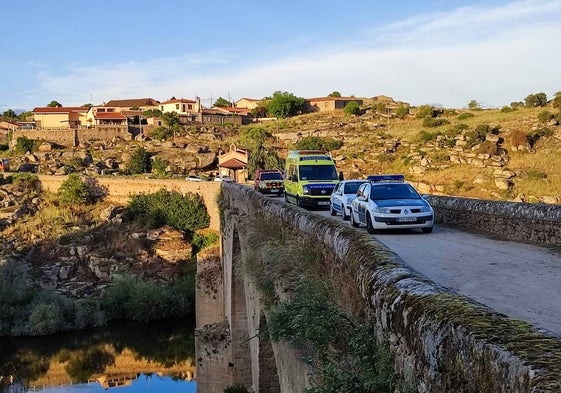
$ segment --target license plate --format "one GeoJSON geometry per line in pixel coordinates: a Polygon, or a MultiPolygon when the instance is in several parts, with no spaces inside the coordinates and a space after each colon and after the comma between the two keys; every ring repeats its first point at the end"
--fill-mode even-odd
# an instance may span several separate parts
{"type": "Polygon", "coordinates": [[[417,220],[416,217],[397,217],[397,221],[400,222],[412,222],[417,220]]]}
{"type": "Polygon", "coordinates": [[[317,205],[324,206],[329,205],[329,202],[327,201],[321,201],[317,203],[319,204],[317,205]]]}

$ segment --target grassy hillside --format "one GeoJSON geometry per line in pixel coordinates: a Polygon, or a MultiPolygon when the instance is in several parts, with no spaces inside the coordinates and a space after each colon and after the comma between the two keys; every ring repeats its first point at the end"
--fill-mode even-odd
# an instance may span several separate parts
{"type": "Polygon", "coordinates": [[[488,199],[559,202],[561,187],[561,126],[538,121],[539,114],[545,110],[555,114],[554,108],[519,108],[511,111],[491,110],[446,110],[436,118],[448,123],[437,127],[427,127],[423,119],[416,117],[414,112],[401,120],[390,113],[378,113],[371,107],[367,107],[361,116],[346,116],[341,112],[308,114],[261,125],[273,134],[275,142],[281,156],[298,141],[310,136],[335,139],[343,142],[341,148],[331,152],[337,163],[338,168],[344,172],[346,178],[363,178],[372,173],[403,173],[409,181],[416,183],[423,192],[488,199]],[[508,188],[498,187],[494,181],[499,178],[508,178],[508,188]],[[490,135],[491,141],[485,141],[486,134],[490,135]]]}

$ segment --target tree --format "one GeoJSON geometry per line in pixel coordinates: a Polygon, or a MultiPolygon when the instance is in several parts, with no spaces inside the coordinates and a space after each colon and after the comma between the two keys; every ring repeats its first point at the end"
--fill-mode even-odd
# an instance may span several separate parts
{"type": "Polygon", "coordinates": [[[546,105],[547,103],[547,97],[545,93],[541,92],[540,93],[532,94],[528,95],[525,99],[525,106],[529,108],[536,107],[542,107],[546,105]]]}
{"type": "Polygon", "coordinates": [[[275,169],[282,167],[282,163],[275,150],[271,146],[267,146],[267,144],[272,138],[272,134],[263,128],[259,127],[251,127],[242,131],[240,135],[240,141],[243,145],[248,147],[249,153],[247,170],[251,174],[255,173],[258,169],[275,169]]]}
{"type": "Polygon", "coordinates": [[[178,114],[174,111],[175,112],[168,112],[162,113],[161,117],[167,125],[168,129],[175,139],[175,137],[176,133],[180,131],[182,127],[180,123],[180,118],[178,114]]]}
{"type": "Polygon", "coordinates": [[[160,118],[162,115],[162,111],[158,109],[149,109],[151,110],[147,110],[142,113],[145,117],[155,117],[160,118]]]}
{"type": "Polygon", "coordinates": [[[479,109],[480,107],[479,103],[474,99],[472,99],[468,104],[468,108],[471,109],[479,109]]]}
{"type": "Polygon", "coordinates": [[[11,109],[9,109],[4,112],[3,111],[2,117],[12,119],[17,119],[18,117],[18,115],[11,109]]]}
{"type": "Polygon", "coordinates": [[[268,109],[270,114],[277,117],[284,118],[294,116],[302,112],[306,102],[305,98],[297,97],[291,93],[286,92],[276,91],[273,95],[269,103],[268,109]]]}
{"type": "Polygon", "coordinates": [[[336,91],[334,91],[327,96],[329,97],[341,97],[341,96],[340,92],[336,91]]]}
{"type": "Polygon", "coordinates": [[[52,101],[48,104],[47,103],[47,107],[58,107],[56,108],[63,107],[61,106],[63,105],[58,102],[54,100],[52,101]]]}
{"type": "Polygon", "coordinates": [[[150,173],[151,171],[151,158],[152,154],[146,150],[142,146],[134,151],[131,155],[128,165],[127,169],[131,174],[135,174],[150,173]]]}
{"type": "Polygon", "coordinates": [[[231,103],[225,99],[221,97],[218,97],[215,102],[213,106],[216,107],[230,107],[231,105],[231,103]]]}

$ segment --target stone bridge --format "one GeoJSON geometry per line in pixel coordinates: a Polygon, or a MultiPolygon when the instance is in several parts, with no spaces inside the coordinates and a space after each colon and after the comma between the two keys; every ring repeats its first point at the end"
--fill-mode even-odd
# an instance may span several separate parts
{"type": "MultiPolygon", "coordinates": [[[[338,222],[286,204],[279,199],[261,196],[250,188],[234,184],[223,184],[218,202],[222,240],[220,249],[208,250],[199,258],[197,312],[197,371],[198,391],[205,393],[222,392],[228,385],[241,384],[256,392],[302,392],[308,386],[312,369],[303,361],[305,349],[289,342],[270,340],[267,327],[270,314],[278,304],[291,298],[291,285],[295,276],[313,271],[319,279],[330,284],[334,299],[352,317],[373,319],[372,335],[387,341],[394,356],[396,371],[407,381],[413,381],[418,392],[444,393],[455,392],[561,392],[561,340],[541,333],[524,322],[514,320],[430,282],[413,271],[396,255],[372,237],[338,222]]],[[[557,246],[561,244],[561,207],[557,205],[536,205],[442,197],[430,197],[440,223],[460,224],[515,240],[533,241],[557,246]]]]}
{"type": "MultiPolygon", "coordinates": [[[[270,340],[266,325],[276,305],[291,298],[294,281],[311,272],[332,288],[333,298],[348,315],[373,321],[372,335],[386,341],[395,357],[395,368],[401,377],[414,383],[418,392],[442,393],[457,392],[561,392],[561,339],[542,334],[524,322],[509,319],[480,304],[459,296],[427,280],[410,269],[397,255],[370,236],[341,223],[286,204],[278,198],[268,198],[238,184],[204,182],[199,184],[176,180],[100,178],[98,183],[107,189],[108,197],[119,204],[138,192],[154,192],[161,188],[201,193],[211,215],[211,226],[221,232],[221,245],[199,254],[197,282],[197,326],[196,339],[198,392],[221,393],[228,386],[239,383],[256,392],[302,392],[309,386],[312,370],[303,360],[306,349],[289,342],[270,340]]],[[[436,211],[438,223],[461,225],[468,229],[482,231],[516,241],[529,241],[555,246],[561,245],[561,206],[487,201],[432,196],[430,201],[436,211]]],[[[53,191],[58,189],[64,177],[39,176],[44,188],[53,191]]]]}

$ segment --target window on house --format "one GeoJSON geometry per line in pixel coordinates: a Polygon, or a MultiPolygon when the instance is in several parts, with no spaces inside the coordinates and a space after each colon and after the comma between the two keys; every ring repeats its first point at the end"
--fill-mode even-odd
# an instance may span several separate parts
{"type": "Polygon", "coordinates": [[[176,104],[175,106],[178,111],[179,109],[179,104],[176,104]]]}
{"type": "Polygon", "coordinates": [[[115,109],[113,108],[109,108],[108,107],[107,112],[115,112],[115,109]]]}
{"type": "Polygon", "coordinates": [[[185,105],[182,105],[182,112],[185,112],[186,110],[186,109],[185,105]]]}
{"type": "Polygon", "coordinates": [[[190,110],[194,109],[193,108],[192,104],[188,104],[188,109],[190,110]]]}
{"type": "Polygon", "coordinates": [[[162,111],[164,111],[164,107],[162,104],[160,107],[160,111],[164,112],[162,111]]]}

